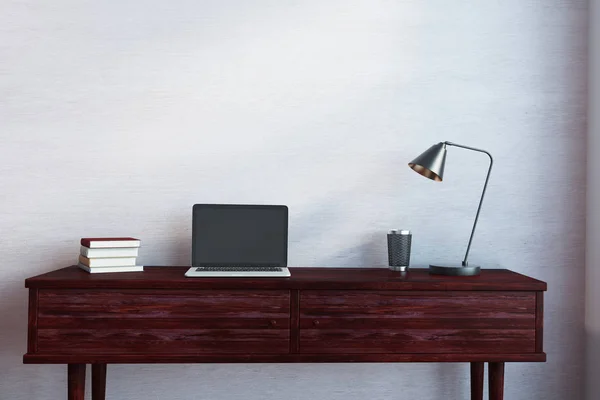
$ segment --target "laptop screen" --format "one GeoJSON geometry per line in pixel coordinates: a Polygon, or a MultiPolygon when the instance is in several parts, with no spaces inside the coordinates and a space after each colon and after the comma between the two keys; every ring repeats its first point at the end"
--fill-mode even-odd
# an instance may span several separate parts
{"type": "Polygon", "coordinates": [[[287,206],[195,204],[193,208],[192,247],[192,266],[236,266],[240,265],[285,267],[287,263],[288,229],[288,210],[287,206]]]}

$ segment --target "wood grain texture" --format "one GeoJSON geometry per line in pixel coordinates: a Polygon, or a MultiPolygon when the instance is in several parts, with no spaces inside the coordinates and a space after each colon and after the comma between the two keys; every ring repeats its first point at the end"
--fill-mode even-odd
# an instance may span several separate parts
{"type": "Polygon", "coordinates": [[[366,330],[323,330],[317,329],[301,331],[300,346],[300,352],[305,353],[401,353],[460,353],[467,352],[471,354],[477,353],[490,354],[496,353],[500,354],[509,352],[520,353],[533,353],[535,341],[533,330],[496,330],[436,329],[419,330],[415,329],[391,330],[383,330],[373,328],[366,330]]]}
{"type": "Polygon", "coordinates": [[[472,291],[474,280],[457,280],[415,274],[410,282],[399,282],[406,290],[375,289],[376,286],[398,285],[395,278],[379,271],[369,276],[366,270],[335,269],[331,272],[308,268],[293,279],[270,280],[232,279],[190,280],[200,287],[178,287],[184,281],[169,268],[151,269],[139,279],[130,274],[89,279],[90,275],[69,268],[31,280],[39,285],[29,290],[37,291],[36,350],[23,356],[26,363],[92,363],[281,362],[432,362],[544,361],[547,355],[535,351],[537,293],[521,289],[528,285],[539,287],[546,284],[508,271],[492,271],[485,280],[476,281],[478,288],[472,291]],[[72,282],[84,283],[90,287],[73,287],[72,282]],[[166,279],[154,288],[157,277],[166,279]],[[331,283],[335,289],[319,289],[331,283]],[[497,289],[481,290],[483,284],[497,289]],[[305,289],[290,288],[297,284],[305,289]],[[369,284],[362,287],[361,278],[369,284]],[[135,288],[125,287],[129,281],[135,288]],[[339,289],[344,284],[351,289],[339,289]]]}
{"type": "Polygon", "coordinates": [[[101,363],[103,364],[92,364],[92,400],[105,400],[106,392],[106,384],[107,368],[107,364],[101,363]]]}
{"type": "Polygon", "coordinates": [[[544,296],[543,292],[537,292],[536,295],[536,339],[535,337],[536,342],[535,346],[536,348],[536,352],[543,352],[543,336],[544,324],[543,320],[544,310],[544,296]]]}
{"type": "Polygon", "coordinates": [[[40,318],[89,317],[108,319],[135,318],[179,318],[186,319],[209,318],[213,319],[228,318],[242,321],[254,318],[289,318],[290,299],[288,290],[189,290],[137,290],[125,289],[117,291],[95,290],[40,290],[40,318]]]}
{"type": "Polygon", "coordinates": [[[39,329],[38,338],[39,353],[52,353],[75,354],[89,353],[120,354],[164,354],[179,353],[208,354],[220,354],[289,353],[289,329],[131,329],[112,329],[108,328],[103,330],[91,329],[39,329]]]}
{"type": "Polygon", "coordinates": [[[535,349],[535,293],[523,292],[497,292],[493,293],[465,292],[423,293],[419,296],[407,295],[403,292],[389,291],[376,292],[368,291],[307,291],[302,292],[300,307],[300,352],[305,353],[379,353],[383,352],[404,353],[491,353],[514,352],[533,353],[535,349]]]}
{"type": "Polygon", "coordinates": [[[504,378],[505,362],[489,362],[489,400],[503,400],[504,388],[504,378]]]}
{"type": "Polygon", "coordinates": [[[28,317],[28,329],[27,346],[27,350],[29,353],[33,353],[37,351],[37,340],[38,318],[38,295],[39,291],[36,289],[30,289],[29,292],[28,317]]]}
{"type": "MultiPolygon", "coordinates": [[[[163,318],[159,317],[151,318],[134,318],[120,319],[116,317],[108,320],[110,328],[117,329],[204,329],[208,328],[219,329],[236,329],[240,328],[249,329],[288,329],[289,322],[289,318],[249,318],[245,319],[223,318],[163,318]]],[[[83,316],[75,318],[60,317],[62,318],[45,316],[40,319],[39,329],[103,329],[107,328],[107,319],[90,316],[83,316]]]]}
{"type": "Polygon", "coordinates": [[[481,362],[470,362],[470,380],[471,396],[471,400],[483,400],[484,378],[484,367],[485,363],[481,362]]]}
{"type": "Polygon", "coordinates": [[[291,293],[291,302],[290,309],[291,307],[290,330],[290,353],[298,353],[299,349],[300,331],[300,310],[299,312],[300,305],[300,291],[294,289],[291,293]]]}
{"type": "Polygon", "coordinates": [[[290,268],[292,276],[288,278],[204,278],[200,279],[186,278],[183,273],[190,267],[145,267],[145,272],[94,274],[89,274],[75,266],[71,266],[27,279],[25,285],[29,288],[109,288],[132,289],[142,288],[165,289],[245,289],[249,287],[256,289],[308,289],[319,290],[323,289],[362,290],[401,290],[405,291],[424,290],[448,290],[461,291],[484,290],[537,291],[546,290],[546,283],[508,270],[483,269],[479,276],[469,277],[451,277],[436,275],[430,275],[426,269],[412,269],[409,273],[402,275],[387,268],[290,268]]]}
{"type": "Polygon", "coordinates": [[[408,362],[489,362],[493,361],[512,362],[546,362],[546,354],[542,353],[484,354],[473,353],[431,354],[416,354],[408,353],[390,354],[386,353],[372,354],[328,354],[324,353],[314,354],[249,354],[245,353],[235,354],[182,354],[178,353],[168,354],[116,354],[98,353],[64,354],[41,354],[25,355],[23,361],[27,364],[54,364],[77,363],[105,363],[109,364],[118,363],[136,364],[143,363],[339,363],[355,363],[364,362],[369,363],[408,362]]]}
{"type": "Polygon", "coordinates": [[[67,383],[68,397],[67,395],[68,400],[84,400],[85,394],[85,386],[86,364],[68,364],[68,385],[67,383]]]}
{"type": "Polygon", "coordinates": [[[289,353],[290,294],[284,290],[218,290],[184,291],[162,290],[121,290],[41,289],[40,296],[39,321],[42,327],[38,332],[37,344],[39,353],[54,353],[75,354],[95,352],[127,354],[180,353],[211,354],[216,353],[289,353]]]}

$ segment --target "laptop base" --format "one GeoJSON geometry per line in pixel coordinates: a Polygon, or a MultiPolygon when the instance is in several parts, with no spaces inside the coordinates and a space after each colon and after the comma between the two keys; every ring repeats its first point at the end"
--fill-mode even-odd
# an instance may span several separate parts
{"type": "Polygon", "coordinates": [[[202,267],[191,267],[185,274],[186,277],[290,277],[291,275],[289,269],[285,267],[243,267],[239,268],[233,267],[210,267],[206,268],[202,267]]]}

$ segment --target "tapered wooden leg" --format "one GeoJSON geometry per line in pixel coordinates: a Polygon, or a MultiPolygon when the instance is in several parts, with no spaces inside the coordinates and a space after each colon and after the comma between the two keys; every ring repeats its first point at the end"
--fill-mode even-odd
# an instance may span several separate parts
{"type": "Polygon", "coordinates": [[[92,364],[92,400],[105,400],[106,386],[107,364],[92,364]]]}
{"type": "Polygon", "coordinates": [[[85,380],[86,364],[68,364],[68,400],[84,400],[85,392],[85,380]]]}
{"type": "Polygon", "coordinates": [[[484,362],[471,362],[470,367],[471,391],[471,400],[483,400],[483,393],[484,371],[484,362]]]}
{"type": "Polygon", "coordinates": [[[504,362],[490,362],[488,366],[489,368],[489,400],[503,400],[504,384],[504,372],[505,366],[504,362]]]}

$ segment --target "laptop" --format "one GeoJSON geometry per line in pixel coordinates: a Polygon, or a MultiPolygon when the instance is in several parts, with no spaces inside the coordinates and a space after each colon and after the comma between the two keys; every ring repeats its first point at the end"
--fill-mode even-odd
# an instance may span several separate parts
{"type": "Polygon", "coordinates": [[[184,275],[188,277],[289,277],[290,273],[287,267],[288,232],[288,207],[281,205],[244,205],[222,204],[194,204],[193,209],[192,234],[192,266],[184,275]]]}

